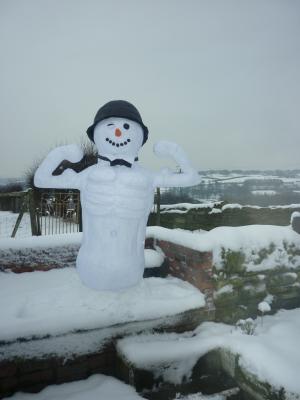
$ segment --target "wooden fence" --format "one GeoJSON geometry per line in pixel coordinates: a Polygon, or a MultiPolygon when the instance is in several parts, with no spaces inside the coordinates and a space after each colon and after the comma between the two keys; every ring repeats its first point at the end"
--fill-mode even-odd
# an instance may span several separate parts
{"type": "Polygon", "coordinates": [[[36,236],[41,234],[38,215],[33,195],[33,189],[27,189],[29,190],[18,192],[0,193],[0,199],[6,203],[6,210],[7,208],[7,204],[10,204],[11,211],[15,211],[16,207],[18,207],[19,213],[11,234],[11,237],[15,237],[25,212],[28,212],[30,216],[31,233],[36,236]]]}
{"type": "MultiPolygon", "coordinates": [[[[24,219],[24,214],[29,213],[30,226],[31,230],[31,234],[35,236],[75,232],[82,231],[82,217],[79,191],[65,190],[66,191],[52,190],[34,191],[32,188],[21,192],[0,193],[0,211],[10,211],[19,214],[11,227],[11,217],[6,232],[10,230],[9,234],[6,233],[5,236],[15,237],[23,219],[24,224],[29,224],[24,219]]],[[[155,201],[154,212],[156,216],[155,221],[155,225],[160,225],[160,190],[158,188],[155,194],[155,201]]],[[[3,219],[0,219],[0,226],[5,223],[3,219]]],[[[28,219],[28,214],[25,218],[28,219]]]]}

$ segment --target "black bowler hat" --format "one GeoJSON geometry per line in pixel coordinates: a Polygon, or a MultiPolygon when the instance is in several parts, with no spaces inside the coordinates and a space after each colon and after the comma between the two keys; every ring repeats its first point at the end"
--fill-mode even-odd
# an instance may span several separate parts
{"type": "Polygon", "coordinates": [[[148,128],[144,125],[140,114],[136,107],[130,103],[126,101],[122,100],[114,100],[107,103],[100,108],[96,114],[94,119],[94,123],[86,130],[87,134],[90,140],[94,142],[94,129],[98,122],[111,117],[116,117],[125,118],[139,123],[143,130],[144,137],[142,145],[147,141],[148,137],[148,128]]]}

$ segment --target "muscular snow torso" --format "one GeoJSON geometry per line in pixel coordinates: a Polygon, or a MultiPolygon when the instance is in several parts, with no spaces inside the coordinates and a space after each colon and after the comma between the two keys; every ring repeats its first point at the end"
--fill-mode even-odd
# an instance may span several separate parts
{"type": "Polygon", "coordinates": [[[111,167],[105,163],[100,163],[87,169],[81,185],[81,199],[83,215],[83,242],[77,260],[77,267],[83,281],[91,287],[98,289],[110,287],[108,280],[114,283],[114,290],[136,284],[142,278],[144,267],[144,240],[147,221],[153,202],[154,192],[152,174],[135,164],[132,168],[122,167],[111,167]],[[112,281],[112,275],[116,277],[112,281]]]}

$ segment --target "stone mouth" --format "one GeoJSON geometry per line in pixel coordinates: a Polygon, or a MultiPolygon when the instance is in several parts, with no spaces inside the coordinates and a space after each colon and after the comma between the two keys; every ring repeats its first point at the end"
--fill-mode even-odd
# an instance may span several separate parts
{"type": "Polygon", "coordinates": [[[131,141],[129,137],[127,140],[126,140],[122,142],[116,142],[112,140],[107,137],[106,140],[109,143],[113,146],[118,147],[123,147],[125,146],[131,141]]]}

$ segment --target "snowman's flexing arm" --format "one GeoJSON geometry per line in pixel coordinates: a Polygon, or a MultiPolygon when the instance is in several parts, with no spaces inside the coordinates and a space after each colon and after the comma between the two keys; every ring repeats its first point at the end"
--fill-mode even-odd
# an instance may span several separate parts
{"type": "Polygon", "coordinates": [[[77,173],[71,169],[67,169],[60,175],[56,176],[52,174],[53,172],[59,165],[63,160],[67,160],[71,162],[77,162],[81,160],[83,156],[82,151],[79,146],[73,144],[73,145],[62,146],[56,148],[51,151],[39,166],[36,172],[35,171],[34,182],[35,186],[43,188],[73,189],[79,189],[83,174],[77,173]]]}
{"type": "Polygon", "coordinates": [[[162,157],[169,157],[173,158],[180,168],[181,173],[177,173],[173,172],[168,169],[164,169],[155,175],[154,182],[154,187],[175,187],[192,186],[200,183],[200,178],[197,172],[191,164],[182,148],[177,144],[172,142],[166,141],[160,141],[154,145],[154,152],[157,156],[162,157]]]}

